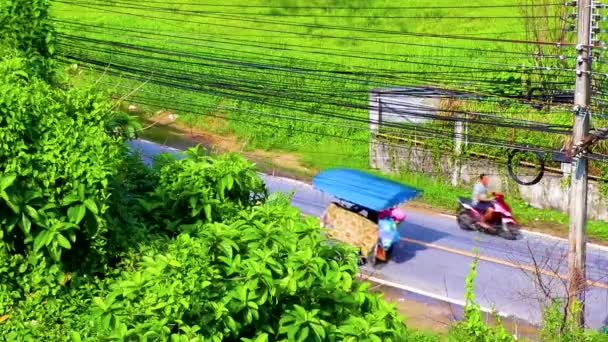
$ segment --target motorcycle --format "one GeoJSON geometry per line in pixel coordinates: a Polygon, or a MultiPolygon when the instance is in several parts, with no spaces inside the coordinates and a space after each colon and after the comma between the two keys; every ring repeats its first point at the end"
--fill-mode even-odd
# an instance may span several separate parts
{"type": "Polygon", "coordinates": [[[486,233],[500,236],[508,240],[516,240],[519,235],[519,226],[512,214],[512,210],[504,199],[504,195],[500,193],[494,193],[493,207],[494,213],[490,221],[491,229],[488,230],[481,225],[483,213],[480,212],[474,207],[470,198],[458,197],[459,207],[457,219],[459,227],[464,230],[475,230],[486,233]]]}

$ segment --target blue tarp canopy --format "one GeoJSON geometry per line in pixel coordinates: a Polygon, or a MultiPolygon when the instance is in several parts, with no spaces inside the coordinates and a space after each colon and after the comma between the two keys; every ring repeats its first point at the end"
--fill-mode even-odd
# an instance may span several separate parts
{"type": "Polygon", "coordinates": [[[365,172],[358,170],[343,168],[335,168],[322,171],[313,178],[313,183],[314,187],[339,199],[373,210],[378,211],[395,206],[416,197],[421,191],[415,188],[384,178],[365,172]]]}

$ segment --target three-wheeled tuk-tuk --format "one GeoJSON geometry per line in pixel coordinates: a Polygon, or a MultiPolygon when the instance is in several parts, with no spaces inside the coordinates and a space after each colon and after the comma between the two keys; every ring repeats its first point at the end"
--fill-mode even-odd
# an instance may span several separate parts
{"type": "Polygon", "coordinates": [[[400,238],[397,227],[398,223],[404,219],[406,215],[397,207],[419,195],[421,191],[412,187],[363,171],[345,168],[335,168],[322,171],[313,178],[313,187],[331,196],[335,199],[326,209],[321,218],[321,224],[327,228],[327,233],[331,238],[359,247],[362,264],[368,262],[374,265],[378,262],[387,262],[395,244],[400,238]]]}

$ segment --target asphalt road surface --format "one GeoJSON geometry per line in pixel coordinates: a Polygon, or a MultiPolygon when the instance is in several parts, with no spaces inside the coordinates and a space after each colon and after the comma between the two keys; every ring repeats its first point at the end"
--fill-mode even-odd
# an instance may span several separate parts
{"type": "MultiPolygon", "coordinates": [[[[453,303],[464,303],[465,280],[474,257],[478,254],[479,262],[475,284],[476,300],[481,306],[488,309],[492,308],[504,316],[511,316],[534,323],[541,322],[541,303],[545,304],[545,293],[555,297],[564,296],[567,267],[567,243],[563,240],[541,235],[525,233],[519,241],[509,241],[501,238],[459,229],[454,218],[440,215],[409,211],[407,219],[399,227],[402,239],[396,247],[392,261],[378,269],[365,266],[362,271],[403,289],[453,303]]],[[[599,329],[607,323],[608,315],[608,248],[590,245],[587,254],[588,289],[586,293],[586,320],[590,328],[599,329]]],[[[270,191],[288,192],[295,190],[292,203],[304,213],[319,217],[331,201],[331,197],[316,190],[308,184],[284,178],[262,175],[270,191]]],[[[132,147],[140,150],[145,161],[149,162],[152,156],[164,151],[176,153],[180,150],[143,140],[131,141],[132,147]]]]}

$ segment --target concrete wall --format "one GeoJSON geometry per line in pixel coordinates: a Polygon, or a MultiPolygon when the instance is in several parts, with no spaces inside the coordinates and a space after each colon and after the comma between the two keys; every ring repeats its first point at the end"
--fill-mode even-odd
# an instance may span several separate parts
{"type": "MultiPolygon", "coordinates": [[[[538,184],[531,186],[521,186],[513,182],[508,175],[505,165],[498,165],[487,160],[470,158],[456,163],[451,157],[444,155],[434,158],[432,152],[418,147],[399,146],[392,143],[383,142],[374,138],[374,134],[370,140],[370,163],[372,167],[387,172],[414,171],[426,173],[430,175],[438,173],[444,178],[460,184],[475,184],[480,173],[490,174],[492,190],[508,193],[519,193],[519,196],[533,206],[541,208],[550,208],[567,212],[568,206],[568,175],[546,172],[543,178],[538,184]]],[[[608,220],[608,207],[606,202],[600,194],[599,187],[595,181],[589,181],[589,217],[593,219],[608,220]]],[[[565,166],[564,171],[569,168],[565,166]]]]}

